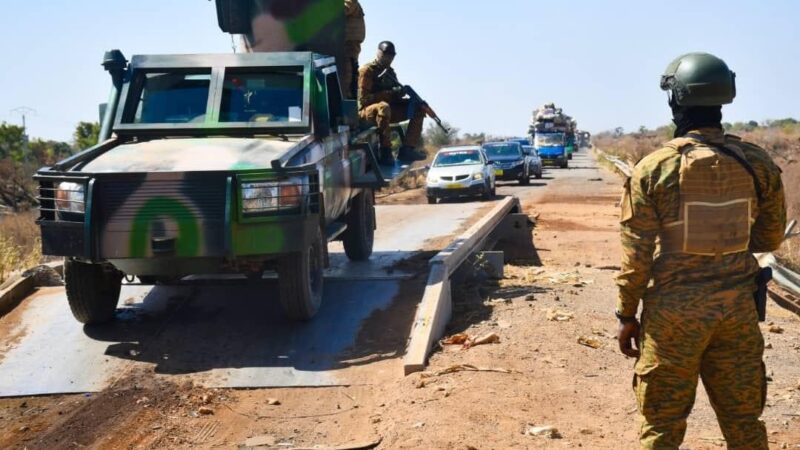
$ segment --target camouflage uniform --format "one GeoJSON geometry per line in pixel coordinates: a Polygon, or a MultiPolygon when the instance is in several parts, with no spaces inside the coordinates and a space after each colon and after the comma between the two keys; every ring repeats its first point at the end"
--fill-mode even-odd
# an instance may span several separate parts
{"type": "Polygon", "coordinates": [[[362,120],[376,125],[379,131],[382,147],[391,147],[391,134],[390,127],[391,123],[395,123],[410,119],[409,125],[406,132],[406,138],[404,145],[415,148],[419,145],[425,116],[425,112],[419,107],[414,108],[413,114],[409,114],[410,101],[400,98],[398,94],[392,92],[393,85],[387,79],[395,75],[394,69],[385,67],[376,60],[360,68],[359,75],[359,91],[358,95],[359,107],[359,115],[362,120]],[[390,71],[390,75],[382,79],[378,76],[385,70],[390,71]]]}
{"type": "Polygon", "coordinates": [[[753,297],[758,264],[751,252],[774,251],[782,243],[786,219],[784,195],[780,171],[763,149],[722,133],[720,129],[702,129],[693,132],[707,142],[739,148],[755,171],[762,191],[750,232],[749,251],[713,256],[702,256],[661,251],[661,238],[665,232],[664,225],[678,220],[681,201],[679,182],[682,149],[704,146],[698,141],[677,140],[642,160],[627,183],[622,202],[621,228],[623,251],[622,271],[617,280],[620,292],[617,308],[622,316],[635,316],[641,298],[643,302],[640,356],[635,366],[634,388],[643,422],[640,438],[642,449],[678,449],[685,435],[687,418],[693,406],[698,376],[702,378],[729,449],[768,449],[765,426],[759,419],[766,400],[765,368],[762,361],[764,342],[759,327],[753,297]]]}
{"type": "Polygon", "coordinates": [[[355,98],[358,89],[357,81],[354,75],[358,73],[359,61],[359,57],[361,50],[361,45],[364,41],[366,36],[365,15],[363,9],[358,0],[344,0],[345,20],[345,61],[341,68],[340,80],[343,87],[344,95],[349,98],[355,98]]]}

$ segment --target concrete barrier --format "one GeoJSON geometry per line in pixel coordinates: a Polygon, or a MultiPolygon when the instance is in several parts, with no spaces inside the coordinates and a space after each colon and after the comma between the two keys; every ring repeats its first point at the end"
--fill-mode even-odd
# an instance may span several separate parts
{"type": "Polygon", "coordinates": [[[470,255],[482,249],[493,232],[510,213],[520,212],[519,200],[515,197],[507,197],[501,201],[483,218],[456,239],[429,262],[430,270],[426,288],[414,321],[406,354],[403,361],[404,371],[406,375],[424,370],[429,353],[435,344],[443,335],[452,314],[452,302],[450,284],[450,277],[470,255]]]}

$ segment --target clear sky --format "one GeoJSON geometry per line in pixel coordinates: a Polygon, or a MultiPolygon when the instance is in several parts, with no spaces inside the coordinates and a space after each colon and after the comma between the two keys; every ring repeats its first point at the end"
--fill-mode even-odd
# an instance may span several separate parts
{"type": "MultiPolygon", "coordinates": [[[[732,121],[800,116],[800,33],[796,22],[800,15],[800,2],[793,0],[742,1],[738,0],[617,1],[565,0],[545,2],[534,0],[362,0],[367,16],[368,35],[361,62],[371,59],[378,41],[393,39],[399,48],[395,66],[402,82],[413,85],[437,110],[440,116],[463,131],[510,135],[525,133],[532,108],[553,100],[578,120],[580,128],[599,131],[621,126],[629,130],[666,124],[670,119],[665,96],[658,88],[660,73],[675,56],[690,51],[709,51],[725,59],[737,74],[739,96],[734,104],[724,109],[725,120],[732,121]]],[[[75,124],[82,120],[97,120],[97,104],[105,101],[109,90],[109,78],[99,65],[105,50],[120,47],[126,54],[231,52],[231,38],[218,30],[213,2],[202,0],[3,0],[0,16],[0,120],[20,124],[21,118],[9,110],[25,105],[38,111],[28,118],[29,135],[69,141],[75,124]]]]}

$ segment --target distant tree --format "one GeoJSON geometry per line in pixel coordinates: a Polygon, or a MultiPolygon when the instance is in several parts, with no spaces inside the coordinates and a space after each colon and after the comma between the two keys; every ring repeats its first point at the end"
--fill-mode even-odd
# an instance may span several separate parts
{"type": "Polygon", "coordinates": [[[29,143],[28,147],[31,155],[35,161],[37,166],[49,166],[66,157],[71,155],[74,151],[70,145],[64,142],[53,141],[47,140],[35,139],[29,143]]]}
{"type": "Polygon", "coordinates": [[[439,148],[449,145],[451,145],[457,141],[458,137],[459,129],[451,126],[448,122],[444,122],[444,126],[450,130],[449,134],[436,125],[430,125],[425,132],[424,138],[426,143],[432,146],[439,148]]]}
{"type": "Polygon", "coordinates": [[[98,142],[98,138],[100,130],[100,124],[96,122],[81,122],[77,125],[73,135],[74,141],[74,147],[78,150],[83,150],[95,146],[98,142]]]}
{"type": "Polygon", "coordinates": [[[750,129],[750,130],[758,128],[759,126],[758,122],[752,120],[748,122],[747,125],[750,129]]]}
{"type": "Polygon", "coordinates": [[[618,127],[614,129],[614,137],[618,138],[623,136],[625,134],[624,132],[624,128],[622,127],[618,127]]]}
{"type": "Polygon", "coordinates": [[[461,138],[461,142],[465,144],[481,144],[486,142],[486,135],[485,131],[480,133],[465,133],[461,138]]]}
{"type": "Polygon", "coordinates": [[[25,157],[25,135],[24,130],[21,126],[11,125],[4,122],[0,124],[0,159],[10,158],[13,162],[19,163],[23,161],[25,157]]]}
{"type": "Polygon", "coordinates": [[[642,124],[639,128],[639,131],[638,131],[640,135],[646,135],[648,132],[649,131],[647,127],[643,125],[642,124]]]}

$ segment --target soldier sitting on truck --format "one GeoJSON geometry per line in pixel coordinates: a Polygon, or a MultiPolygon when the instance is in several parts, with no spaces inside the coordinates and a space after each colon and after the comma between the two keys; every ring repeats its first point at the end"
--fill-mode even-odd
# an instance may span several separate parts
{"type": "Polygon", "coordinates": [[[393,42],[385,41],[380,43],[376,59],[361,68],[359,72],[359,115],[361,120],[377,126],[380,137],[380,163],[385,164],[394,164],[394,159],[391,149],[391,124],[410,119],[404,142],[399,150],[398,159],[404,162],[411,162],[425,159],[426,155],[416,149],[420,142],[424,118],[426,114],[432,117],[433,113],[426,104],[414,103],[405,98],[406,89],[397,83],[395,73],[391,66],[396,54],[393,42]]]}

